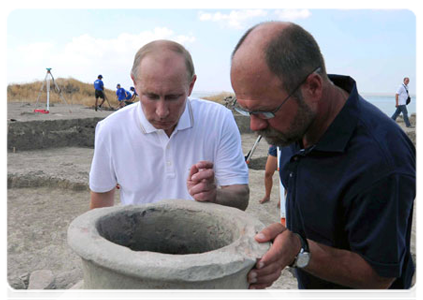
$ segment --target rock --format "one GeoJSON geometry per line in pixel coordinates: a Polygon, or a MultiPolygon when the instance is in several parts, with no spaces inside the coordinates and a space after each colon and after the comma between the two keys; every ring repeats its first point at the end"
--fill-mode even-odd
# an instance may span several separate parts
{"type": "Polygon", "coordinates": [[[79,282],[83,277],[82,270],[80,269],[74,269],[74,270],[63,272],[57,275],[55,279],[55,288],[58,289],[68,289],[70,288],[79,282]]]}
{"type": "Polygon", "coordinates": [[[54,287],[54,283],[55,279],[53,274],[52,271],[48,270],[39,270],[32,272],[30,276],[29,281],[28,289],[53,289],[54,287]]]}
{"type": "Polygon", "coordinates": [[[5,288],[6,290],[6,300],[16,300],[21,299],[25,297],[25,293],[26,287],[24,282],[20,278],[16,277],[14,278],[6,278],[5,288]]]}
{"type": "Polygon", "coordinates": [[[28,271],[27,273],[21,274],[19,277],[23,282],[25,285],[25,289],[27,288],[29,284],[29,280],[30,274],[28,271]]]}

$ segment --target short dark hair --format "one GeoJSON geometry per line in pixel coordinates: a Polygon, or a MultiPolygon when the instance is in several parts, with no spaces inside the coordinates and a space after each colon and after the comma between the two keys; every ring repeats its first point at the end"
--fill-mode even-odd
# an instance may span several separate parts
{"type": "Polygon", "coordinates": [[[265,49],[265,57],[267,65],[272,73],[276,75],[282,80],[284,89],[292,91],[307,74],[320,67],[322,74],[326,75],[325,63],[319,47],[317,43],[311,34],[298,25],[291,23],[289,27],[285,28],[270,41],[265,49]]]}
{"type": "MultiPolygon", "coordinates": [[[[319,47],[312,35],[297,24],[291,23],[285,28],[275,35],[264,48],[265,60],[268,67],[271,72],[280,78],[283,83],[283,88],[290,92],[302,81],[307,74],[320,67],[319,73],[326,77],[326,70],[324,60],[319,47]]],[[[272,22],[265,22],[254,26],[245,33],[233,51],[232,56],[233,57],[248,35],[257,27],[263,24],[272,22]]]]}

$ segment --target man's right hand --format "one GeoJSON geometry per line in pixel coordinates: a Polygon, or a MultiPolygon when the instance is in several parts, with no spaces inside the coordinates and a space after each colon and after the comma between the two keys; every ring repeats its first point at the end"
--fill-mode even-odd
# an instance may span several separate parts
{"type": "Polygon", "coordinates": [[[265,228],[255,236],[256,241],[260,243],[268,242],[272,242],[272,245],[268,252],[261,258],[257,262],[255,267],[248,273],[248,281],[250,284],[250,289],[262,289],[271,286],[280,276],[283,269],[294,261],[301,248],[301,243],[298,237],[284,226],[280,223],[274,223],[265,228]]]}

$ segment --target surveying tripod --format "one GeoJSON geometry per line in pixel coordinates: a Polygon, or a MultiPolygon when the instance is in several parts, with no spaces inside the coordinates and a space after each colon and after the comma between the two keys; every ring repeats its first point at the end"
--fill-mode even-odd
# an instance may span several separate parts
{"type": "Polygon", "coordinates": [[[45,110],[41,109],[33,109],[35,113],[41,113],[48,114],[49,112],[50,82],[50,78],[52,79],[53,83],[55,86],[56,90],[59,94],[60,97],[63,102],[67,105],[67,103],[59,87],[55,81],[51,71],[52,68],[46,68],[47,72],[45,78],[38,95],[36,102],[36,108],[38,104],[39,100],[44,88],[44,85],[46,85],[47,99],[46,108],[45,110]]]}

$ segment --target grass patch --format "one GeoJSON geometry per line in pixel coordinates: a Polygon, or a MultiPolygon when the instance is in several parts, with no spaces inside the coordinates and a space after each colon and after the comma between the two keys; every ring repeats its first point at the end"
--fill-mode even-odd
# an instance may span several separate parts
{"type": "MultiPolygon", "coordinates": [[[[85,83],[73,78],[59,78],[54,80],[59,87],[65,100],[69,104],[83,105],[89,107],[93,107],[95,103],[95,91],[92,83],[85,83]]],[[[7,86],[7,102],[26,102],[35,103],[39,94],[44,81],[34,81],[36,82],[21,84],[11,84],[7,86]]],[[[234,96],[234,94],[229,92],[222,92],[215,95],[207,96],[202,98],[219,103],[224,105],[224,99],[229,96],[234,96]]],[[[51,79],[50,84],[50,103],[61,103],[62,101],[51,79]]],[[[115,90],[105,89],[106,96],[113,107],[118,107],[118,102],[116,98],[115,90]]],[[[39,103],[45,103],[47,98],[46,91],[46,87],[45,85],[39,99],[39,103]]]]}

